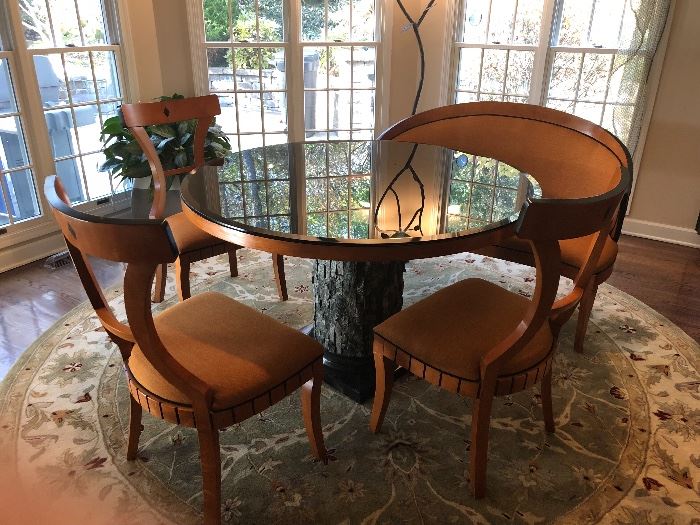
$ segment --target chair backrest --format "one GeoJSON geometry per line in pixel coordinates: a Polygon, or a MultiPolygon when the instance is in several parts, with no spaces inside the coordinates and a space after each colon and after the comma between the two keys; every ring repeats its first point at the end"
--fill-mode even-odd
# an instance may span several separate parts
{"type": "Polygon", "coordinates": [[[166,192],[167,188],[166,177],[190,172],[195,169],[205,164],[205,141],[207,133],[215,118],[221,111],[218,97],[214,95],[168,100],[160,102],[123,104],[120,109],[125,126],[131,131],[146,156],[153,176],[154,186],[154,196],[153,203],[150,213],[150,218],[162,218],[165,210],[166,192]],[[145,128],[151,126],[176,123],[191,120],[196,120],[196,124],[193,142],[193,163],[182,167],[164,170],[157,151],[145,128]]]}
{"type": "Polygon", "coordinates": [[[151,309],[150,292],[157,265],[174,262],[178,253],[172,234],[166,221],[147,219],[120,219],[104,218],[79,212],[70,206],[70,201],[58,177],[51,176],[46,179],[44,189],[46,197],[52,208],[54,216],[60,227],[84,288],[106,331],[119,348],[128,371],[128,361],[133,345],[138,341],[140,348],[149,361],[168,381],[193,399],[203,399],[208,391],[206,385],[181,366],[169,353],[157,335],[151,309]],[[88,256],[128,263],[124,284],[125,304],[129,325],[119,322],[110,309],[90,265],[88,256]]]}
{"type": "Polygon", "coordinates": [[[629,185],[629,174],[625,167],[619,166],[613,188],[601,195],[575,199],[530,199],[525,202],[516,225],[516,235],[529,241],[535,258],[536,278],[535,291],[521,322],[506,338],[484,356],[481,363],[483,377],[489,377],[489,388],[493,387],[503,365],[530,342],[545,322],[549,322],[553,333],[557,336],[563,324],[570,317],[583,296],[584,288],[593,271],[611,227],[615,213],[629,185]],[[555,301],[560,279],[560,240],[584,236],[596,234],[588,255],[586,263],[575,278],[571,291],[562,298],[555,301]]]}
{"type": "MultiPolygon", "coordinates": [[[[601,127],[586,120],[560,111],[535,105],[501,102],[477,102],[445,106],[414,115],[394,125],[379,136],[380,140],[395,140],[445,146],[459,151],[496,158],[536,177],[544,197],[572,199],[604,194],[616,185],[616,178],[621,166],[627,169],[630,179],[627,193],[631,187],[632,163],[629,151],[616,137],[601,127]]],[[[626,196],[616,217],[616,223],[612,229],[613,237],[618,239],[626,207],[626,196]]]]}
{"type": "Polygon", "coordinates": [[[118,262],[147,264],[155,266],[161,263],[173,262],[178,253],[167,226],[163,221],[143,219],[116,219],[100,217],[83,213],[73,208],[59,177],[51,176],[45,180],[44,192],[56,220],[60,227],[82,284],[104,328],[124,353],[123,347],[130,347],[134,340],[130,328],[116,319],[109,307],[90,264],[89,256],[118,262]]]}

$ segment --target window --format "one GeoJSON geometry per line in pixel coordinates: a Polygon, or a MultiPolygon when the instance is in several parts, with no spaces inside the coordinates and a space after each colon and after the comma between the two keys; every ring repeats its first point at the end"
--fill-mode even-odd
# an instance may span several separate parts
{"type": "Polygon", "coordinates": [[[225,132],[235,136],[232,141],[239,150],[291,141],[327,139],[353,140],[373,137],[375,124],[375,74],[378,43],[376,36],[377,17],[374,0],[203,0],[204,45],[207,63],[207,91],[219,95],[223,113],[219,120],[225,132]]]}
{"type": "Polygon", "coordinates": [[[116,114],[122,99],[119,70],[119,47],[116,43],[113,7],[112,3],[89,0],[20,0],[20,7],[26,47],[33,60],[41,103],[56,170],[73,202],[84,202],[111,194],[114,189],[108,173],[99,171],[99,167],[105,160],[101,151],[100,130],[105,119],[116,114]]]}
{"type": "Polygon", "coordinates": [[[601,125],[616,134],[633,152],[638,139],[644,105],[647,75],[665,24],[670,1],[666,0],[464,0],[455,44],[457,64],[455,101],[500,100],[541,104],[575,114],[601,125]]]}
{"type": "Polygon", "coordinates": [[[0,39],[0,203],[0,227],[5,227],[38,216],[41,212],[37,198],[33,168],[26,145],[21,108],[16,96],[14,53],[5,48],[4,41],[0,39]]]}
{"type": "Polygon", "coordinates": [[[43,175],[57,173],[62,179],[73,203],[85,203],[111,194],[115,189],[107,174],[97,170],[104,160],[101,153],[100,128],[105,119],[115,114],[123,92],[120,77],[120,55],[116,27],[116,7],[112,0],[9,0],[0,4],[0,226],[7,235],[0,238],[0,245],[5,246],[46,234],[55,227],[45,219],[40,190],[43,175]]]}

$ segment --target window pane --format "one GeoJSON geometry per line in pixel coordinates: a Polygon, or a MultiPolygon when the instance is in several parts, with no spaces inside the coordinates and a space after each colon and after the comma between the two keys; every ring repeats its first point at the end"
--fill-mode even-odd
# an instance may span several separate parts
{"type": "MultiPolygon", "coordinates": [[[[237,0],[232,3],[231,11],[233,16],[231,31],[234,42],[278,42],[283,41],[282,2],[259,2],[258,6],[256,0],[237,0]]],[[[228,11],[220,11],[216,16],[221,17],[221,25],[223,25],[223,16],[228,17],[228,11]]]]}
{"type": "Polygon", "coordinates": [[[627,0],[608,0],[602,1],[598,0],[595,4],[595,8],[590,33],[589,42],[595,47],[617,47],[619,40],[621,28],[627,0]]]}
{"type": "Polygon", "coordinates": [[[582,59],[582,54],[578,53],[565,53],[557,52],[552,65],[548,96],[552,98],[575,99],[582,59]]]}
{"type": "Polygon", "coordinates": [[[512,43],[516,44],[537,45],[539,40],[540,29],[544,0],[518,0],[517,15],[515,25],[514,36],[512,43]]]}
{"type": "Polygon", "coordinates": [[[99,168],[106,160],[105,156],[101,153],[93,153],[82,157],[83,166],[86,179],[89,196],[91,200],[111,194],[111,188],[109,174],[106,172],[100,172],[99,168]]]}
{"type": "Polygon", "coordinates": [[[489,15],[490,0],[467,0],[465,8],[465,20],[464,18],[462,41],[469,43],[487,43],[487,30],[489,15]]]}
{"type": "Polygon", "coordinates": [[[554,44],[562,46],[586,46],[589,41],[589,35],[591,20],[591,16],[595,0],[582,0],[568,1],[564,0],[560,25],[558,29],[558,41],[554,44]]]}
{"type": "Polygon", "coordinates": [[[17,112],[17,107],[14,95],[13,85],[10,76],[7,59],[0,59],[0,115],[4,114],[17,112]]]}
{"type": "Polygon", "coordinates": [[[205,28],[205,39],[207,42],[230,41],[230,33],[229,29],[230,24],[229,13],[229,0],[204,0],[203,5],[203,9],[205,28]]]}
{"type": "Polygon", "coordinates": [[[0,118],[0,171],[4,171],[29,165],[28,155],[26,150],[25,143],[20,122],[17,116],[0,118]]]}
{"type": "Polygon", "coordinates": [[[34,180],[31,170],[22,170],[4,174],[4,191],[7,190],[6,199],[0,200],[0,223],[7,224],[10,212],[14,223],[40,215],[40,210],[37,198],[34,180]],[[6,206],[5,202],[9,202],[9,214],[6,206]]]}
{"type": "Polygon", "coordinates": [[[605,99],[612,62],[612,55],[589,54],[584,57],[578,97],[580,100],[593,101],[604,101],[605,99]]]}
{"type": "Polygon", "coordinates": [[[50,21],[53,28],[55,47],[77,46],[81,46],[82,42],[79,23],[75,7],[75,2],[72,0],[48,0],[50,11],[50,21]]]}
{"type": "Polygon", "coordinates": [[[95,78],[98,90],[99,100],[113,99],[121,97],[116,66],[115,56],[114,52],[91,52],[95,73],[95,78]]]}
{"type": "Polygon", "coordinates": [[[508,57],[508,71],[506,81],[506,93],[513,95],[518,95],[527,96],[530,91],[531,78],[534,65],[534,52],[526,51],[510,51],[508,57]]]}
{"type": "Polygon", "coordinates": [[[376,14],[375,16],[375,0],[352,0],[352,30],[351,41],[370,41],[374,40],[375,36],[376,14]]]}
{"type": "Polygon", "coordinates": [[[458,90],[478,91],[481,72],[482,49],[476,48],[465,48],[460,50],[460,58],[458,72],[458,90]]]}
{"type": "Polygon", "coordinates": [[[43,105],[46,108],[61,106],[68,103],[68,96],[65,79],[65,73],[61,54],[54,54],[50,55],[34,55],[34,64],[41,97],[43,105]]]}
{"type": "Polygon", "coordinates": [[[54,47],[54,41],[48,14],[46,7],[46,3],[42,1],[35,1],[33,2],[20,2],[19,5],[22,18],[26,43],[29,48],[46,47],[54,47]]]}
{"type": "Polygon", "coordinates": [[[71,158],[55,162],[57,174],[61,180],[66,191],[72,203],[81,202],[86,200],[86,196],[83,189],[82,178],[82,169],[78,158],[71,158]]]}
{"type": "Polygon", "coordinates": [[[353,47],[352,54],[352,62],[353,72],[352,87],[357,88],[375,88],[375,74],[376,52],[375,48],[363,47],[353,47]]]}
{"type": "Polygon", "coordinates": [[[352,116],[352,129],[374,129],[374,91],[353,91],[352,116]]]}
{"type": "Polygon", "coordinates": [[[84,40],[84,45],[91,45],[104,44],[108,43],[106,32],[106,26],[104,19],[103,5],[101,1],[91,0],[77,0],[78,7],[84,40]]]}
{"type": "Polygon", "coordinates": [[[503,93],[506,66],[507,50],[484,49],[483,68],[481,86],[481,92],[492,93],[503,93]]]}
{"type": "Polygon", "coordinates": [[[510,43],[514,27],[514,23],[516,4],[516,0],[492,0],[491,12],[488,39],[489,43],[501,44],[510,43]]]}
{"type": "Polygon", "coordinates": [[[95,85],[93,80],[92,69],[90,61],[90,56],[88,52],[82,53],[65,53],[65,67],[68,79],[68,87],[70,96],[73,104],[95,101],[96,99],[95,85]]]}

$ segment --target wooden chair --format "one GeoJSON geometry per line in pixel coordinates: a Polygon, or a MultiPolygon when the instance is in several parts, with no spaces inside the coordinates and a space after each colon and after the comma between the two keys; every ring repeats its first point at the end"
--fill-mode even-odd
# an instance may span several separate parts
{"type": "Polygon", "coordinates": [[[45,191],[87,294],[104,328],[120,350],[125,366],[131,398],[131,407],[127,459],[134,460],[137,454],[143,408],[159,419],[196,429],[199,439],[203,481],[205,524],[220,524],[221,476],[218,431],[249,418],[279,401],[300,387],[305,426],[313,454],[325,463],[327,459],[321,426],[319,405],[323,371],[321,346],[311,338],[221,294],[211,292],[200,294],[177,304],[154,318],[151,312],[150,290],[157,267],[175,260],[179,252],[172,239],[170,223],[157,220],[121,220],[96,217],[74,210],[58,178],[53,176],[46,179],[45,191]],[[127,263],[124,291],[129,326],[118,321],[110,310],[91,268],[88,256],[127,263]]]}
{"type": "Polygon", "coordinates": [[[610,180],[611,171],[598,180],[601,191],[588,198],[528,200],[521,211],[516,230],[517,237],[529,243],[534,255],[537,277],[532,300],[481,279],[467,279],[447,287],[394,315],[374,329],[374,352],[376,371],[376,389],[370,424],[372,432],[379,432],[387,410],[395,371],[397,365],[448,391],[473,398],[470,456],[471,493],[477,498],[485,496],[488,435],[493,397],[522,391],[540,381],[545,428],[549,432],[554,432],[551,390],[552,361],[560,329],[583,297],[586,285],[603,250],[614,215],[629,184],[629,176],[625,166],[618,164],[614,179],[610,180]],[[559,279],[561,240],[593,235],[593,242],[586,260],[575,277],[572,291],[555,302],[559,279]]]}
{"type": "MultiPolygon", "coordinates": [[[[591,174],[600,167],[622,164],[632,177],[632,162],[628,150],[617,138],[599,126],[581,118],[559,111],[534,105],[498,102],[480,102],[446,106],[427,111],[405,119],[383,132],[379,139],[424,143],[445,146],[468,153],[483,151],[485,156],[492,156],[508,162],[502,155],[507,154],[512,166],[534,175],[542,189],[544,198],[574,198],[588,195],[592,185],[591,174]]],[[[582,352],[588,323],[598,286],[611,275],[618,250],[617,244],[626,212],[628,193],[623,198],[601,255],[589,279],[584,285],[585,293],[580,303],[574,347],[577,352],[582,352]]],[[[593,242],[592,235],[579,238],[562,240],[560,244],[562,264],[560,270],[562,275],[573,279],[584,265],[593,242]]],[[[476,251],[481,254],[534,266],[535,260],[527,242],[517,238],[511,238],[499,244],[476,251]]]]}
{"type": "MultiPolygon", "coordinates": [[[[150,218],[164,218],[167,186],[166,177],[188,173],[205,164],[204,156],[206,134],[216,115],[221,113],[218,97],[213,95],[199,97],[169,100],[161,102],[126,104],[121,105],[121,112],[125,125],[131,131],[144,153],[149,163],[153,177],[154,193],[153,203],[149,214],[150,218]],[[197,120],[194,138],[194,164],[179,168],[164,170],[155,147],[144,127],[155,125],[171,124],[187,120],[197,120]]],[[[231,276],[238,276],[236,250],[241,247],[223,241],[206,233],[192,224],[181,212],[166,218],[173,233],[179,254],[175,262],[177,294],[181,301],[191,296],[189,277],[191,263],[213,256],[228,252],[231,276]]],[[[279,298],[283,301],[288,300],[283,255],[273,254],[273,266],[279,298]]],[[[153,296],[153,302],[161,302],[164,297],[167,267],[162,265],[156,273],[156,283],[153,296]]]]}

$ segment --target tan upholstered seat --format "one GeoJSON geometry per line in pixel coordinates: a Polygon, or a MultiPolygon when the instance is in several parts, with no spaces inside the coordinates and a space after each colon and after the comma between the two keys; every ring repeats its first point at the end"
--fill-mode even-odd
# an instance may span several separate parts
{"type": "MultiPolygon", "coordinates": [[[[193,297],[170,308],[155,318],[156,332],[177,361],[214,390],[212,409],[221,410],[254,399],[277,386],[321,357],[324,348],[300,332],[282,324],[256,310],[217,293],[207,292],[193,297]]],[[[190,400],[157,372],[135,344],[129,362],[129,367],[133,376],[143,387],[159,397],[181,404],[189,404],[190,400]]]]}
{"type": "MultiPolygon", "coordinates": [[[[561,257],[562,263],[578,270],[585,264],[591,247],[594,241],[594,236],[588,236],[579,238],[563,240],[560,241],[561,257]]],[[[596,264],[594,271],[596,273],[602,272],[610,267],[614,264],[618,251],[618,245],[612,238],[608,237],[605,243],[601,254],[596,264]]],[[[514,237],[512,237],[500,242],[497,246],[503,248],[520,252],[524,254],[531,255],[530,247],[528,242],[514,237]]]]}
{"type": "Polygon", "coordinates": [[[179,252],[187,252],[202,249],[217,244],[224,244],[224,241],[210,235],[194,225],[191,221],[187,219],[183,213],[178,213],[167,218],[166,221],[170,227],[179,252]]]}
{"type": "MultiPolygon", "coordinates": [[[[467,279],[445,288],[409,307],[374,328],[375,333],[417,359],[443,372],[470,381],[480,381],[480,358],[513,331],[522,319],[530,302],[527,298],[480,279],[467,279]]],[[[550,353],[553,337],[548,323],[544,323],[535,336],[522,351],[516,354],[502,369],[502,375],[516,374],[530,368],[540,362],[550,353]]]]}

